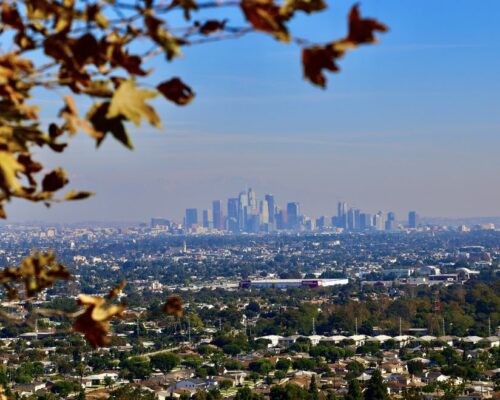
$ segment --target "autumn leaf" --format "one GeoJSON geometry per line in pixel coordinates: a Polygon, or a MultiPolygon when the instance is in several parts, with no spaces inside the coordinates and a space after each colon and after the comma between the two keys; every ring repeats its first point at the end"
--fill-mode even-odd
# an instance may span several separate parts
{"type": "Polygon", "coordinates": [[[125,307],[121,305],[108,305],[103,297],[85,295],[81,294],[78,299],[78,304],[84,306],[84,310],[76,319],[73,325],[73,331],[82,333],[94,348],[108,345],[110,341],[108,334],[110,331],[110,325],[109,321],[114,317],[122,317],[125,307]]]}
{"type": "Polygon", "coordinates": [[[198,5],[197,4],[194,0],[173,0],[171,4],[169,5],[168,9],[173,9],[171,8],[179,7],[183,9],[184,11],[184,17],[186,20],[190,20],[190,15],[191,11],[195,11],[199,9],[198,5]]]}
{"type": "Polygon", "coordinates": [[[351,8],[349,16],[349,32],[346,40],[358,44],[373,43],[377,42],[377,38],[374,37],[375,32],[388,32],[388,27],[374,19],[370,18],[361,18],[358,3],[351,8]]]}
{"type": "Polygon", "coordinates": [[[2,385],[0,383],[0,400],[8,400],[7,396],[5,395],[5,391],[2,385]]]}
{"type": "Polygon", "coordinates": [[[65,194],[64,199],[69,201],[86,199],[92,196],[93,194],[94,193],[83,191],[78,191],[72,190],[65,194]]]}
{"type": "Polygon", "coordinates": [[[181,317],[183,312],[182,311],[183,307],[182,305],[182,301],[180,297],[175,295],[169,297],[166,302],[163,306],[162,310],[168,315],[176,316],[177,317],[181,317]]]}
{"type": "Polygon", "coordinates": [[[100,145],[109,131],[116,139],[130,149],[133,149],[133,145],[125,129],[123,122],[124,118],[120,116],[113,118],[107,118],[110,106],[110,102],[103,103],[95,103],[87,115],[88,119],[96,131],[101,133],[101,137],[97,139],[97,145],[100,145]]]}
{"type": "Polygon", "coordinates": [[[147,119],[150,124],[156,126],[160,126],[160,120],[154,109],[145,102],[145,100],[153,98],[156,96],[155,92],[149,90],[137,89],[134,81],[123,81],[113,95],[106,117],[107,119],[111,119],[121,117],[133,122],[133,123],[139,126],[142,118],[147,119]]]}
{"type": "Polygon", "coordinates": [[[144,22],[150,36],[153,40],[163,48],[167,56],[167,60],[172,60],[173,58],[181,56],[180,46],[186,43],[185,41],[172,35],[168,30],[164,28],[164,21],[150,14],[146,14],[144,22]]]}
{"type": "Polygon", "coordinates": [[[16,194],[23,191],[21,183],[18,178],[18,174],[21,172],[24,172],[24,166],[16,160],[15,156],[11,153],[6,151],[0,151],[0,187],[4,193],[8,196],[12,193],[16,194]]]}
{"type": "Polygon", "coordinates": [[[326,77],[323,72],[326,70],[333,72],[337,72],[341,70],[336,63],[339,58],[343,57],[346,51],[356,48],[359,44],[365,44],[374,43],[378,40],[374,37],[375,32],[387,32],[387,27],[373,19],[361,19],[358,5],[354,5],[351,10],[349,16],[349,33],[345,38],[334,41],[326,45],[320,46],[314,46],[302,49],[302,63],[304,71],[304,77],[313,83],[323,88],[326,87],[326,77]]]}
{"type": "Polygon", "coordinates": [[[323,72],[324,69],[334,72],[338,72],[340,70],[336,63],[336,59],[342,56],[343,52],[336,51],[333,46],[316,46],[309,48],[304,48],[302,51],[302,62],[304,70],[304,77],[313,83],[323,88],[326,86],[326,78],[323,72]]]}
{"type": "Polygon", "coordinates": [[[65,170],[61,168],[57,168],[44,176],[42,183],[42,190],[45,192],[53,192],[58,190],[66,185],[69,181],[67,174],[65,170]]]}
{"type": "Polygon", "coordinates": [[[284,42],[290,42],[290,36],[287,28],[284,23],[286,21],[286,17],[282,15],[280,7],[273,2],[273,0],[242,0],[241,5],[242,10],[246,18],[255,29],[261,31],[272,34],[277,40],[284,42]]]}
{"type": "Polygon", "coordinates": [[[112,299],[116,297],[122,292],[125,287],[127,283],[126,279],[125,281],[124,279],[121,283],[111,289],[107,297],[108,299],[112,299]]]}
{"type": "Polygon", "coordinates": [[[302,11],[308,14],[326,9],[326,3],[322,0],[286,0],[281,9],[281,14],[288,18],[292,17],[295,11],[302,11]]]}
{"type": "Polygon", "coordinates": [[[190,103],[193,99],[195,95],[191,88],[182,82],[180,78],[175,77],[158,85],[157,88],[160,93],[169,100],[179,105],[186,105],[190,103]]]}
{"type": "Polygon", "coordinates": [[[70,135],[75,135],[80,129],[95,139],[99,139],[102,137],[102,133],[96,131],[88,121],[80,118],[78,114],[77,108],[73,96],[64,96],[65,107],[59,113],[60,117],[64,118],[66,122],[63,127],[64,130],[68,131],[70,135]]]}
{"type": "Polygon", "coordinates": [[[219,31],[224,30],[227,20],[220,21],[216,20],[209,20],[201,24],[197,24],[200,34],[204,35],[206,36],[219,31]]]}
{"type": "Polygon", "coordinates": [[[32,297],[39,293],[45,289],[53,286],[56,281],[61,280],[66,280],[70,279],[71,275],[63,265],[56,262],[55,255],[51,252],[44,253],[40,252],[26,257],[22,260],[20,267],[8,267],[0,271],[0,283],[5,284],[23,284],[28,298],[32,297]]]}
{"type": "Polygon", "coordinates": [[[18,30],[24,30],[25,28],[23,21],[19,12],[15,4],[9,4],[5,1],[2,2],[1,20],[4,25],[10,26],[18,30]]]}

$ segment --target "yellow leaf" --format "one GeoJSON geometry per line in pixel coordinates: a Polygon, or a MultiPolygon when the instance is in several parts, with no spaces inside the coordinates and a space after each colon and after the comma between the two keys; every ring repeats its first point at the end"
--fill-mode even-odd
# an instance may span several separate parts
{"type": "Polygon", "coordinates": [[[143,117],[147,119],[149,123],[155,126],[160,126],[160,120],[155,110],[149,105],[144,100],[156,97],[156,92],[142,89],[137,89],[134,81],[123,81],[120,85],[112,97],[110,106],[106,118],[111,119],[118,117],[122,117],[133,122],[137,125],[139,125],[143,117]]]}
{"type": "Polygon", "coordinates": [[[24,171],[24,166],[17,161],[13,154],[5,151],[0,151],[0,188],[7,193],[19,193],[23,191],[21,183],[18,178],[17,174],[24,171]]]}
{"type": "Polygon", "coordinates": [[[80,200],[85,199],[93,195],[93,193],[84,191],[79,191],[71,190],[64,196],[64,200],[69,200],[67,201],[76,200],[80,200]]]}

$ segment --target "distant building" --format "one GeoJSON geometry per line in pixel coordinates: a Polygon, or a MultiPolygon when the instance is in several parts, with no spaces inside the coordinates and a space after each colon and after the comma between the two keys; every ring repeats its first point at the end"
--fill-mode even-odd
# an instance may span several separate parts
{"type": "Polygon", "coordinates": [[[212,203],[213,223],[213,227],[218,230],[223,230],[224,228],[223,217],[222,204],[220,200],[214,200],[212,203]]]}
{"type": "Polygon", "coordinates": [[[269,224],[274,227],[275,223],[276,208],[275,199],[273,195],[271,194],[266,194],[265,196],[265,200],[267,201],[269,220],[269,224]]]}
{"type": "Polygon", "coordinates": [[[367,213],[361,213],[360,216],[360,229],[364,230],[369,229],[372,227],[372,218],[371,214],[367,213]]]}
{"type": "Polygon", "coordinates": [[[306,287],[313,288],[323,286],[348,285],[348,279],[263,279],[261,280],[242,280],[240,283],[240,288],[277,288],[300,287],[306,287]]]}
{"type": "Polygon", "coordinates": [[[231,232],[238,232],[239,230],[238,219],[238,211],[239,199],[237,198],[230,198],[229,200],[228,198],[227,209],[227,229],[231,232]]]}
{"type": "Polygon", "coordinates": [[[418,228],[417,227],[419,222],[418,219],[418,214],[414,211],[410,211],[408,214],[408,227],[412,229],[418,228]]]}
{"type": "Polygon", "coordinates": [[[163,227],[167,227],[170,226],[170,222],[168,219],[160,218],[152,218],[150,224],[151,228],[163,227]]]}
{"type": "Polygon", "coordinates": [[[208,209],[202,211],[202,223],[203,227],[209,229],[213,229],[214,227],[214,221],[213,214],[212,210],[208,209]]]}
{"type": "Polygon", "coordinates": [[[331,222],[335,222],[334,226],[340,228],[348,229],[347,228],[347,213],[348,207],[347,203],[343,202],[338,202],[337,207],[337,219],[331,222]]]}
{"type": "Polygon", "coordinates": [[[387,215],[387,219],[385,223],[385,229],[389,231],[395,230],[396,228],[396,216],[394,212],[389,212],[387,215]]]}
{"type": "Polygon", "coordinates": [[[277,214],[277,219],[276,221],[277,229],[286,229],[288,224],[288,221],[287,210],[280,210],[277,214]]]}
{"type": "Polygon", "coordinates": [[[291,202],[287,204],[287,215],[288,219],[287,224],[289,229],[294,229],[294,230],[299,228],[300,207],[298,202],[291,202]]]}
{"type": "Polygon", "coordinates": [[[185,225],[187,229],[189,229],[196,225],[198,225],[198,212],[197,208],[188,208],[187,210],[186,208],[185,221],[185,225]]]}
{"type": "Polygon", "coordinates": [[[377,231],[378,230],[381,231],[385,229],[385,216],[383,212],[381,211],[378,212],[378,213],[374,215],[373,220],[373,225],[377,231]]]}

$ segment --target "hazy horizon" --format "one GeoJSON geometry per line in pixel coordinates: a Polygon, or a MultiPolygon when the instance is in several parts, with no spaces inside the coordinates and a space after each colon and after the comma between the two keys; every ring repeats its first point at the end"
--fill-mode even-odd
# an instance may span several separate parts
{"type": "MultiPolygon", "coordinates": [[[[395,0],[361,3],[361,13],[389,24],[390,32],[381,36],[381,44],[361,48],[340,61],[342,73],[328,76],[329,88],[321,91],[302,80],[299,47],[281,45],[265,35],[255,34],[243,39],[184,49],[185,57],[155,72],[152,79],[180,75],[198,94],[191,106],[180,108],[155,100],[165,128],[158,130],[146,126],[131,129],[135,150],[131,152],[109,138],[96,152],[92,140],[81,134],[72,139],[68,150],[62,155],[36,151],[48,167],[63,166],[67,168],[73,189],[96,191],[96,197],[86,201],[54,205],[48,210],[42,205],[16,201],[7,205],[8,222],[38,220],[50,222],[103,221],[147,221],[152,217],[165,217],[180,221],[186,207],[207,208],[215,198],[225,201],[247,187],[253,187],[261,199],[265,193],[273,193],[281,206],[290,201],[300,202],[303,213],[312,216],[336,214],[336,202],[342,200],[367,212],[394,211],[401,221],[411,209],[423,216],[459,218],[500,215],[499,155],[500,143],[500,78],[499,34],[496,19],[500,12],[500,3],[490,0],[479,3],[425,0],[408,3],[395,0]]],[[[346,15],[352,1],[332,1],[329,11],[310,17],[301,17],[292,24],[294,30],[321,42],[342,36],[346,29],[346,15]]],[[[41,101],[43,118],[49,122],[61,106],[50,93],[40,92],[35,100],[41,101]]],[[[80,113],[86,112],[87,103],[80,103],[80,113]]]]}

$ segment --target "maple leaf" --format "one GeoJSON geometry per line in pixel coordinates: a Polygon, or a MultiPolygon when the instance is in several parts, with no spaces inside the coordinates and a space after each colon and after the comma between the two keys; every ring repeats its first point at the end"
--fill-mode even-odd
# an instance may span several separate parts
{"type": "Polygon", "coordinates": [[[336,63],[335,64],[336,59],[342,56],[343,52],[336,51],[334,47],[326,45],[328,46],[315,46],[308,48],[304,48],[302,51],[302,62],[304,69],[304,75],[306,79],[323,88],[326,86],[326,78],[323,72],[323,68],[332,72],[337,72],[340,70],[336,63]]]}
{"type": "Polygon", "coordinates": [[[93,194],[94,193],[83,191],[78,191],[72,190],[65,194],[64,199],[65,200],[71,201],[74,200],[80,200],[85,199],[92,196],[93,194]]]}
{"type": "Polygon", "coordinates": [[[69,181],[67,174],[65,170],[61,168],[57,168],[44,176],[42,183],[42,190],[45,192],[53,192],[58,190],[66,185],[69,181]]]}
{"type": "Polygon", "coordinates": [[[195,95],[191,88],[182,82],[180,78],[175,77],[158,85],[157,88],[159,92],[169,100],[174,102],[179,105],[186,105],[190,103],[193,99],[195,95]]]}
{"type": "Polygon", "coordinates": [[[110,325],[109,321],[114,317],[122,317],[125,307],[121,305],[107,305],[105,299],[101,297],[80,294],[77,303],[84,306],[84,311],[78,315],[73,325],[73,331],[83,333],[93,348],[108,345],[110,341],[108,334],[110,331],[110,325]]]}
{"type": "Polygon", "coordinates": [[[224,30],[227,20],[217,21],[219,20],[209,20],[201,24],[196,24],[194,25],[198,27],[200,34],[205,35],[207,35],[206,36],[221,30],[224,30]]]}
{"type": "Polygon", "coordinates": [[[243,0],[241,3],[242,10],[246,18],[256,30],[263,31],[271,34],[278,40],[284,42],[290,42],[290,36],[287,28],[284,23],[286,19],[286,17],[282,15],[280,7],[273,2],[273,0],[243,0]]]}
{"type": "Polygon", "coordinates": [[[167,56],[167,60],[171,60],[182,55],[180,48],[180,45],[186,44],[185,40],[178,38],[174,36],[167,30],[163,27],[164,21],[149,14],[146,14],[144,21],[148,31],[148,33],[153,40],[163,48],[167,56]]]}
{"type": "Polygon", "coordinates": [[[96,131],[91,124],[87,121],[79,117],[76,105],[73,96],[64,96],[65,107],[60,110],[59,116],[65,119],[66,122],[62,128],[68,131],[71,136],[77,133],[79,129],[83,130],[84,132],[88,134],[95,139],[99,139],[103,136],[101,132],[96,131]]]}
{"type": "Polygon", "coordinates": [[[107,297],[108,299],[112,299],[116,297],[122,292],[125,287],[127,283],[126,279],[125,281],[124,279],[121,283],[111,289],[107,297]]]}
{"type": "Polygon", "coordinates": [[[322,0],[286,0],[281,9],[281,14],[285,15],[288,18],[292,17],[295,11],[302,11],[308,14],[324,10],[326,7],[326,3],[322,0]]]}
{"type": "Polygon", "coordinates": [[[19,180],[18,175],[20,172],[24,172],[24,166],[16,160],[15,156],[11,153],[6,151],[0,151],[0,187],[6,196],[13,194],[21,193],[23,191],[21,183],[19,180]]]}
{"type": "Polygon", "coordinates": [[[56,281],[61,280],[68,280],[71,276],[65,267],[61,264],[56,263],[55,255],[51,252],[44,253],[40,252],[26,257],[22,260],[20,267],[9,267],[0,271],[0,283],[6,284],[11,283],[21,283],[25,285],[26,294],[28,298],[32,297],[39,293],[45,289],[53,286],[56,281]]]}
{"type": "Polygon", "coordinates": [[[378,40],[374,37],[375,32],[388,32],[388,27],[374,19],[370,18],[361,18],[359,8],[359,4],[355,4],[351,9],[349,16],[349,32],[346,40],[357,44],[374,43],[378,40]]]}
{"type": "Polygon", "coordinates": [[[147,119],[150,124],[156,126],[160,126],[160,120],[154,109],[149,105],[144,100],[156,97],[156,93],[149,90],[137,89],[134,81],[127,80],[122,82],[112,97],[108,112],[107,113],[106,118],[111,119],[121,117],[133,122],[139,126],[142,118],[147,119]]]}
{"type": "Polygon", "coordinates": [[[110,132],[114,137],[128,148],[133,150],[133,145],[127,133],[123,124],[124,118],[121,116],[113,118],[107,118],[110,106],[110,102],[103,103],[95,103],[86,116],[95,130],[101,134],[100,137],[96,140],[98,147],[104,139],[106,134],[110,132]]]}
{"type": "Polygon", "coordinates": [[[182,311],[183,307],[181,298],[179,296],[173,295],[175,296],[170,296],[167,300],[162,309],[166,314],[171,315],[178,317],[181,317],[183,312],[182,311]]]}
{"type": "Polygon", "coordinates": [[[171,4],[169,5],[168,9],[171,9],[177,7],[181,7],[184,11],[184,17],[186,20],[190,20],[190,12],[198,10],[199,8],[197,4],[194,0],[173,0],[171,4]]]}

